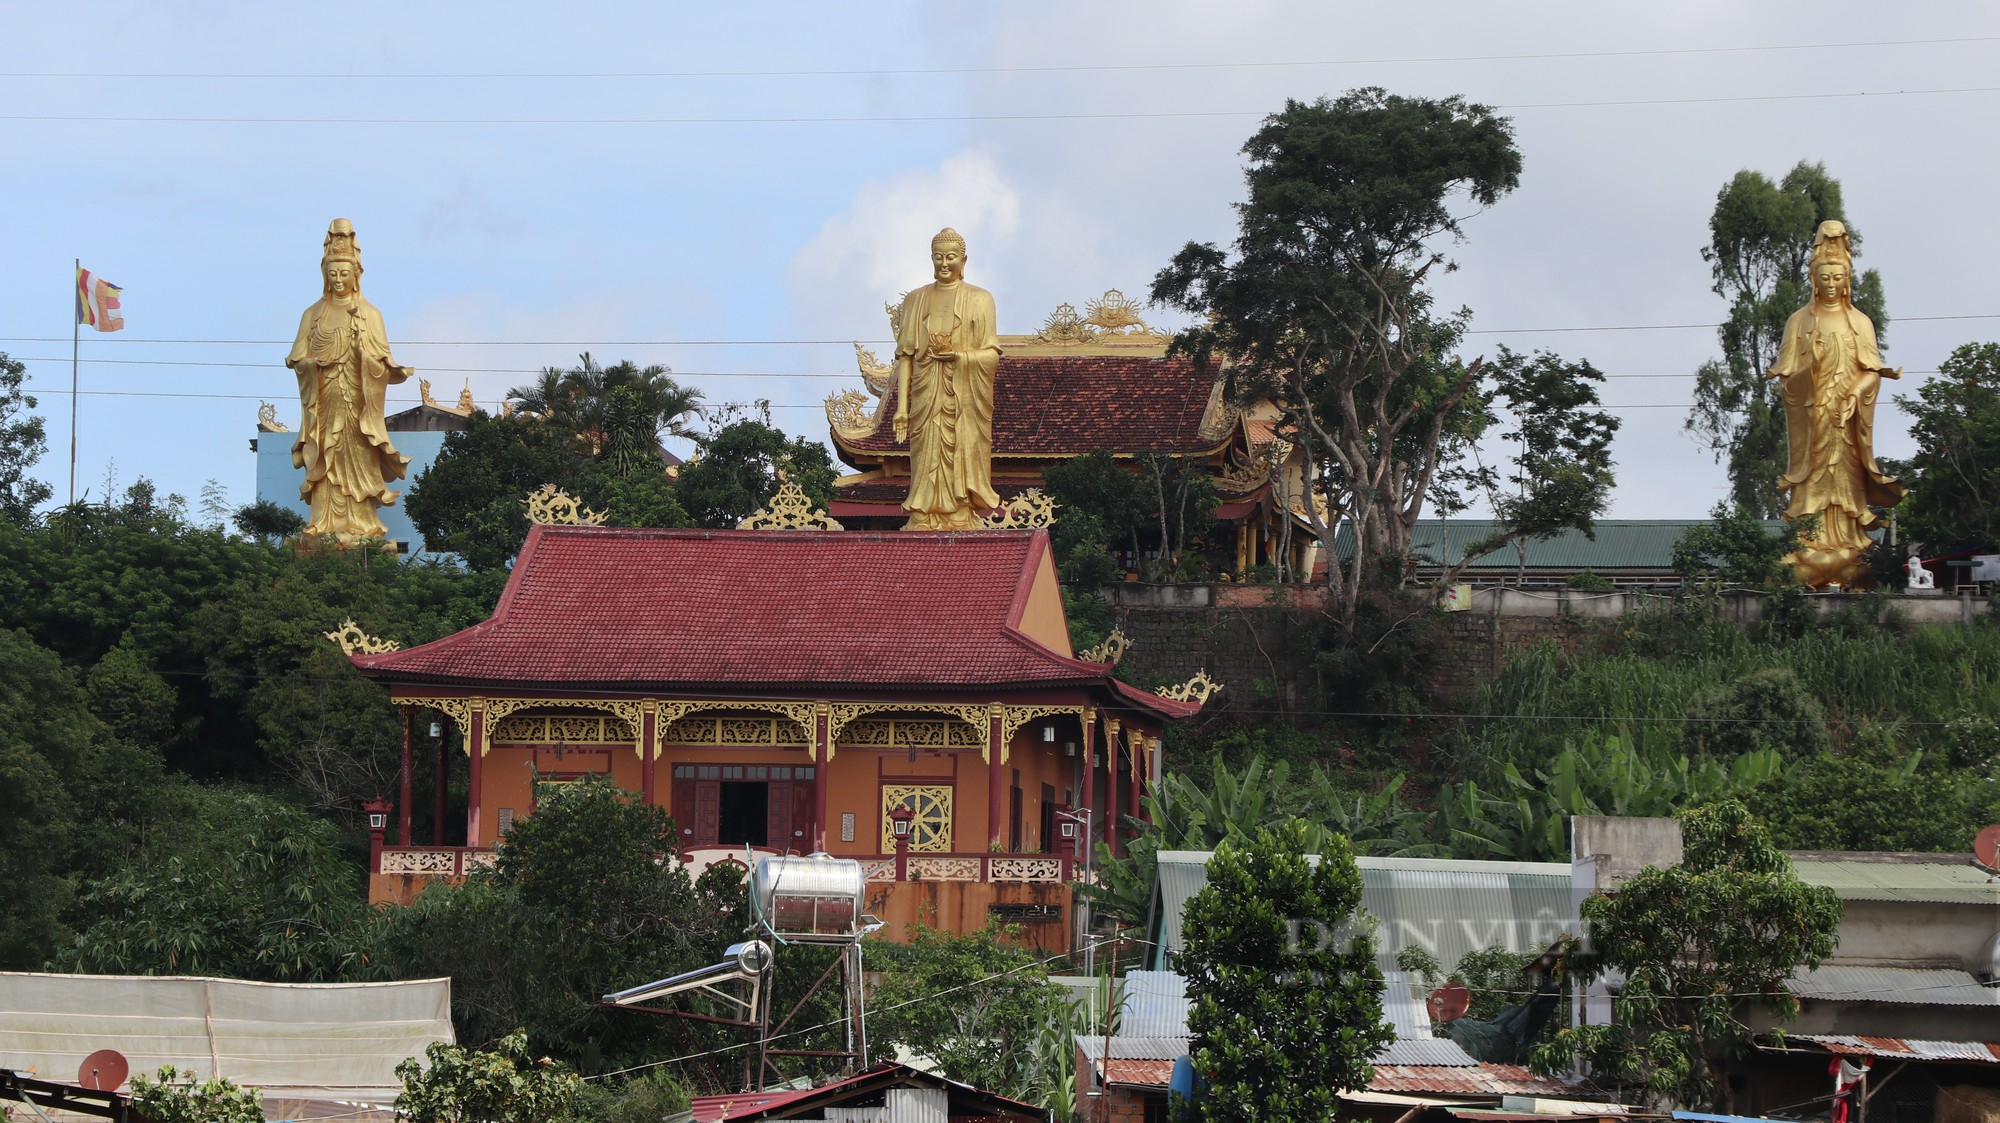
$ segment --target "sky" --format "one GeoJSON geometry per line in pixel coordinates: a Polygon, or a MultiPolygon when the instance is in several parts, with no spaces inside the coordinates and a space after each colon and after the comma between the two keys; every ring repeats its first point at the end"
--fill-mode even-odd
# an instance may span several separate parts
{"type": "MultiPolygon", "coordinates": [[[[0,349],[25,362],[51,438],[39,474],[66,496],[74,399],[77,495],[95,499],[142,476],[191,499],[213,480],[238,504],[254,499],[253,437],[260,400],[297,425],[297,382],[282,364],[302,311],[319,296],[318,255],[330,219],[352,219],[364,261],[363,291],[384,314],[394,352],[449,402],[466,383],[488,409],[542,368],[593,358],[665,364],[716,403],[768,400],[780,428],[825,439],[824,397],[859,385],[851,343],[885,338],[884,302],[928,279],[928,236],[950,224],[969,242],[968,278],[995,293],[1003,332],[1032,333],[1061,302],[1078,306],[1112,288],[1139,298],[1178,247],[1233,237],[1245,138],[1283,103],[1374,85],[1405,96],[1462,96],[1510,117],[1525,164],[1519,189],[1466,222],[1438,303],[1472,311],[1465,356],[1545,348],[1609,373],[1603,399],[1622,420],[1612,518],[1698,518],[1727,493],[1723,469],[1683,430],[1695,367],[1718,352],[1713,325],[1725,313],[1700,254],[1716,192],[1742,168],[1778,177],[1802,159],[1825,162],[1888,294],[1888,353],[1909,392],[1959,344],[2000,338],[2000,298],[1983,268],[2000,258],[2000,227],[1988,201],[2000,171],[2000,8],[1984,3],[1762,5],[1446,2],[1416,4],[1076,2],[694,5],[655,3],[305,6],[193,0],[60,6],[0,1],[0,349]],[[71,398],[72,261],[124,288],[125,331],[82,334],[77,397],[71,398]]],[[[1905,417],[1884,398],[1877,452],[1910,455],[1905,417]]],[[[391,390],[390,411],[417,401],[416,380],[391,390]]]]}

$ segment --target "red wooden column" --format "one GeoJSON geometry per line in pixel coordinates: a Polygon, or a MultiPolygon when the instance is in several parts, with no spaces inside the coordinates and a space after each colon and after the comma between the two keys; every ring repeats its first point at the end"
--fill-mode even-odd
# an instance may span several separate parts
{"type": "Polygon", "coordinates": [[[811,833],[813,852],[826,852],[826,835],[828,820],[828,791],[830,784],[830,762],[835,750],[832,740],[830,703],[822,701],[815,704],[813,757],[815,768],[813,797],[814,801],[814,822],[811,833]]]}
{"type": "Polygon", "coordinates": [[[1094,783],[1097,726],[1095,710],[1085,709],[1082,720],[1082,737],[1080,766],[1082,773],[1076,805],[1086,811],[1088,824],[1080,853],[1089,854],[1093,844],[1091,836],[1095,832],[1094,783]]]}
{"type": "Polygon", "coordinates": [[[1129,784],[1127,788],[1127,814],[1135,818],[1140,816],[1142,808],[1141,797],[1148,773],[1146,767],[1146,758],[1150,745],[1149,737],[1135,729],[1132,734],[1129,784]]]}
{"type": "Polygon", "coordinates": [[[1122,724],[1113,718],[1106,723],[1106,803],[1104,819],[1105,840],[1113,857],[1122,855],[1117,819],[1119,804],[1118,791],[1120,729],[1122,724]]]}
{"type": "MultiPolygon", "coordinates": [[[[432,841],[433,846],[445,846],[444,826],[446,819],[446,794],[448,787],[448,775],[447,736],[441,735],[434,739],[435,770],[434,775],[434,811],[432,841]]],[[[438,711],[432,711],[435,716],[438,711]]]]}
{"type": "Polygon", "coordinates": [[[485,750],[485,705],[482,699],[469,706],[467,727],[464,732],[468,755],[469,772],[466,846],[479,847],[481,791],[485,750]]]}
{"type": "Polygon", "coordinates": [[[412,833],[415,716],[415,707],[402,707],[403,727],[403,736],[399,778],[398,823],[398,844],[407,847],[414,844],[412,833]]]}
{"type": "Polygon", "coordinates": [[[640,754],[642,775],[642,802],[647,805],[657,805],[656,770],[656,758],[658,754],[658,702],[652,698],[642,701],[642,713],[637,747],[640,754]]]}
{"type": "Polygon", "coordinates": [[[1003,843],[1006,812],[1004,770],[1007,746],[1004,741],[1005,705],[996,703],[990,706],[987,753],[988,775],[987,780],[989,849],[997,848],[1003,843]]]}

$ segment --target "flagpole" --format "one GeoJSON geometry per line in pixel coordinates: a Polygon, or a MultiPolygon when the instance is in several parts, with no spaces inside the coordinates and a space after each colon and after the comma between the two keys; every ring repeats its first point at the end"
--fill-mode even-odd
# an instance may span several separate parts
{"type": "MultiPolygon", "coordinates": [[[[77,413],[80,402],[78,391],[78,353],[80,334],[80,321],[73,310],[72,395],[72,405],[68,500],[70,507],[75,504],[75,476],[77,452],[77,413]]],[[[80,258],[74,259],[70,285],[73,301],[78,298],[76,293],[77,277],[80,270],[80,258]]]]}

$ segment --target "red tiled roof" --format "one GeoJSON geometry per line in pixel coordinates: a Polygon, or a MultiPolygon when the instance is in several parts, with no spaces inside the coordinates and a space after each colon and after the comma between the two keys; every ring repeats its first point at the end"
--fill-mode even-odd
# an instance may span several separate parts
{"type": "MultiPolygon", "coordinates": [[[[1185,454],[1213,450],[1223,439],[1204,437],[1199,432],[1215,389],[1215,379],[1186,359],[1137,356],[1045,356],[1003,357],[996,370],[993,446],[995,456],[1075,456],[1102,449],[1123,453],[1151,451],[1185,454]]],[[[880,405],[876,432],[853,442],[834,435],[835,447],[866,453],[907,452],[907,443],[895,441],[890,424],[896,408],[896,392],[893,386],[880,405]]]]}
{"type": "Polygon", "coordinates": [[[1176,1060],[1138,1059],[1114,1058],[1105,1061],[1097,1062],[1107,1083],[1156,1086],[1169,1086],[1176,1060]]]}
{"type": "Polygon", "coordinates": [[[1522,1066],[1483,1062],[1475,1066],[1451,1065],[1375,1065],[1373,1078],[1368,1085],[1370,1091],[1434,1093],[1457,1095],[1516,1095],[1539,1096],[1568,1094],[1569,1089],[1554,1081],[1537,1076],[1522,1066]]]}
{"type": "MultiPolygon", "coordinates": [[[[539,525],[531,530],[492,619],[437,641],[393,653],[353,656],[353,663],[371,678],[456,685],[515,683],[549,687],[723,691],[752,685],[934,688],[1077,685],[1117,691],[1107,666],[1066,657],[1024,636],[1017,626],[1048,544],[1046,532],[906,533],[622,529],[539,525]]],[[[1181,704],[1135,691],[1119,695],[1164,715],[1181,716],[1181,704]]]]}

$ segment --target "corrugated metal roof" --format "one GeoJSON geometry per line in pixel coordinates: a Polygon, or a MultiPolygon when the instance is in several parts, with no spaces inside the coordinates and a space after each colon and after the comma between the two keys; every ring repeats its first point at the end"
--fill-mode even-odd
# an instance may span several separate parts
{"type": "Polygon", "coordinates": [[[1087,1058],[1094,1060],[1102,1059],[1109,1044],[1109,1055],[1114,1059],[1151,1060],[1172,1060],[1188,1054],[1190,1038],[1186,1036],[1158,1037],[1137,1037],[1115,1036],[1107,1039],[1100,1035],[1078,1035],[1075,1042],[1087,1058]]]}
{"type": "MultiPolygon", "coordinates": [[[[1497,945],[1523,952],[1542,950],[1568,929],[1575,898],[1569,865],[1560,863],[1487,862],[1365,857],[1355,859],[1363,880],[1363,908],[1377,920],[1377,960],[1385,971],[1393,968],[1397,951],[1412,945],[1432,953],[1448,971],[1467,952],[1497,945]]],[[[1164,927],[1156,967],[1166,967],[1165,954],[1181,950],[1186,901],[1206,885],[1207,851],[1163,851],[1156,856],[1164,927]]]]}
{"type": "MultiPolygon", "coordinates": [[[[1577,531],[1567,531],[1553,537],[1526,543],[1528,569],[1601,570],[1630,569],[1671,570],[1673,547],[1691,526],[1703,525],[1703,520],[1596,520],[1594,540],[1577,531]]],[[[1451,565],[1460,560],[1467,545],[1495,534],[1500,525],[1494,520],[1466,519],[1421,519],[1413,530],[1412,549],[1423,565],[1451,565]]],[[[1470,574],[1496,570],[1514,571],[1521,561],[1512,547],[1487,555],[1467,568],[1470,574]]],[[[1351,530],[1343,523],[1336,540],[1336,550],[1342,558],[1352,555],[1351,530]]],[[[1782,522],[1766,520],[1767,532],[1782,532],[1782,522]]]]}
{"type": "Polygon", "coordinates": [[[1397,1092],[1426,1092],[1474,1096],[1518,1095],[1562,1095],[1566,1090],[1563,1085],[1537,1076],[1521,1066],[1484,1063],[1469,1066],[1387,1065],[1378,1063],[1369,1086],[1370,1091],[1397,1092]]]}
{"type": "Polygon", "coordinates": [[[1913,1005],[2000,1006],[2000,991],[1986,987],[1970,974],[1961,970],[1824,965],[1814,971],[1797,973],[1787,981],[1786,988],[1799,997],[1844,1001],[1894,1003],[1913,1005]]]}
{"type": "Polygon", "coordinates": [[[1425,1001],[1427,996],[1405,971],[1392,969],[1384,972],[1384,989],[1382,999],[1385,1018],[1393,1028],[1399,1041],[1432,1039],[1431,1022],[1425,1001]]]}
{"type": "Polygon", "coordinates": [[[2000,884],[1994,883],[1993,876],[1969,862],[1953,863],[1831,861],[1794,859],[1793,865],[1798,877],[1811,884],[1833,889],[1845,901],[1895,901],[2000,905],[2000,884]]]}
{"type": "Polygon", "coordinates": [[[1455,1042],[1448,1039],[1426,1038],[1394,1041],[1375,1056],[1374,1061],[1377,1065],[1461,1067],[1476,1066],[1479,1062],[1468,1054],[1455,1042]]]}
{"type": "Polygon", "coordinates": [[[1117,1028],[1119,1035],[1143,1038],[1183,1037],[1189,1034],[1189,1004],[1184,977],[1169,971],[1130,971],[1122,979],[1122,1006],[1118,1013],[1117,1028]]]}
{"type": "Polygon", "coordinates": [[[1787,1041],[1810,1041],[1838,1054],[1891,1058],[2000,1064],[2000,1043],[1960,1042],[1845,1035],[1809,1035],[1791,1034],[1786,1036],[1787,1041]]]}

